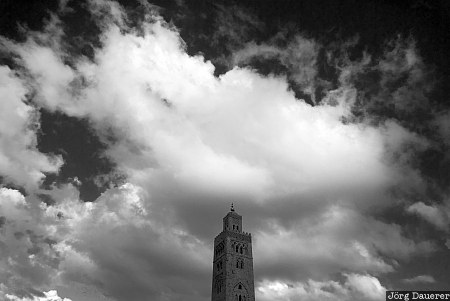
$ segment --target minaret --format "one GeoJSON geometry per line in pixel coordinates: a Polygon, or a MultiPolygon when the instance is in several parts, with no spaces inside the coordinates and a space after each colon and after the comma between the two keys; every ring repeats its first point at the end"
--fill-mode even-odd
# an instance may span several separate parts
{"type": "Polygon", "coordinates": [[[236,213],[232,203],[230,211],[223,219],[223,230],[214,240],[213,278],[212,281],[212,301],[255,301],[254,286],[253,266],[251,234],[242,231],[242,216],[236,213]]]}

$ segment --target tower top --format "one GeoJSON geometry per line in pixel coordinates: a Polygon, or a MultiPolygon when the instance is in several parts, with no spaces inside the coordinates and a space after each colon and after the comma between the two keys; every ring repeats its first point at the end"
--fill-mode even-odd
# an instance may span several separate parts
{"type": "Polygon", "coordinates": [[[232,202],[230,209],[230,210],[223,219],[223,231],[235,231],[241,233],[242,231],[242,216],[237,213],[234,208],[234,204],[232,202]]]}

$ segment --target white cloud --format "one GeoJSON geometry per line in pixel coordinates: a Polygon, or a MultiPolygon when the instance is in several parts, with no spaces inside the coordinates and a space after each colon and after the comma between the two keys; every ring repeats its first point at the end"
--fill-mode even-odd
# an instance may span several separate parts
{"type": "Polygon", "coordinates": [[[450,210],[444,205],[441,206],[437,205],[427,205],[422,202],[418,202],[408,207],[407,211],[410,213],[416,214],[424,219],[436,227],[447,232],[450,224],[450,210]]]}
{"type": "Polygon", "coordinates": [[[330,280],[326,281],[319,281],[309,280],[305,282],[286,283],[282,281],[262,281],[257,288],[257,299],[263,301],[268,300],[275,301],[280,300],[295,301],[299,300],[306,301],[324,301],[328,300],[347,301],[356,300],[360,301],[379,300],[384,300],[385,289],[380,283],[378,279],[372,276],[363,274],[345,274],[346,282],[342,283],[330,280]]]}
{"type": "Polygon", "coordinates": [[[257,44],[254,42],[247,43],[243,48],[233,52],[231,60],[234,67],[235,66],[248,63],[255,59],[276,59],[289,70],[290,74],[289,78],[293,80],[303,92],[309,94],[315,101],[315,91],[317,83],[317,69],[316,64],[320,46],[317,42],[311,39],[307,39],[298,35],[290,41],[286,47],[280,47],[276,45],[277,36],[271,43],[265,43],[257,44]]]}
{"type": "MultiPolygon", "coordinates": [[[[6,221],[1,228],[1,241],[0,246],[2,250],[0,281],[3,294],[33,300],[41,300],[43,292],[57,285],[63,287],[69,283],[74,282],[96,287],[101,293],[118,299],[141,300],[142,295],[153,296],[156,301],[164,294],[173,294],[172,300],[189,300],[182,296],[198,294],[202,290],[209,276],[208,271],[212,260],[209,247],[195,237],[178,227],[170,217],[153,210],[152,204],[143,190],[130,184],[126,184],[120,187],[108,190],[94,203],[84,203],[79,200],[77,190],[71,185],[48,192],[54,197],[59,196],[56,205],[46,206],[32,196],[26,198],[15,190],[0,188],[0,212],[6,216],[6,221]],[[191,275],[198,277],[198,281],[192,281],[191,275]]],[[[77,299],[75,294],[72,299],[77,299]]]]}
{"type": "Polygon", "coordinates": [[[404,279],[403,278],[403,282],[411,284],[422,283],[434,283],[436,282],[434,278],[435,277],[433,277],[429,275],[419,275],[412,278],[404,279]]]}
{"type": "Polygon", "coordinates": [[[35,189],[43,179],[45,172],[57,172],[63,161],[58,157],[40,153],[36,148],[36,131],[39,126],[39,115],[36,109],[30,105],[25,103],[28,91],[26,81],[19,78],[15,72],[4,66],[0,66],[0,111],[0,176],[4,177],[8,182],[24,186],[28,189],[35,189]]]}
{"type": "Polygon", "coordinates": [[[59,297],[57,291],[55,290],[51,290],[42,294],[45,295],[41,297],[25,298],[20,298],[16,296],[10,295],[7,294],[6,297],[8,301],[72,301],[71,299],[59,297]]]}
{"type": "Polygon", "coordinates": [[[378,279],[370,275],[348,274],[346,283],[349,288],[355,292],[361,294],[362,299],[371,300],[383,300],[384,298],[386,289],[381,285],[378,279]]]}
{"type": "Polygon", "coordinates": [[[259,198],[308,190],[324,189],[324,182],[332,190],[384,186],[392,179],[392,171],[383,163],[384,141],[391,127],[380,130],[363,124],[342,124],[341,118],[348,115],[355,95],[353,90],[343,89],[331,92],[327,99],[329,104],[313,107],[295,99],[283,78],[262,77],[249,70],[234,69],[218,79],[213,76],[213,66],[199,57],[190,57],[184,51],[178,34],[158,22],[146,25],[144,37],[131,33],[124,34],[113,24],[103,34],[103,48],[96,51],[95,63],[84,60],[78,61],[75,71],[63,64],[61,58],[62,54],[45,47],[38,47],[31,42],[19,47],[23,63],[39,80],[38,88],[41,104],[51,109],[60,109],[70,115],[87,116],[95,122],[99,130],[112,127],[118,139],[109,151],[110,155],[129,176],[137,181],[154,176],[156,172],[169,176],[178,184],[203,189],[208,181],[207,189],[215,193],[234,191],[251,198],[259,198]],[[85,88],[71,83],[81,77],[88,83],[85,88]],[[76,87],[80,90],[74,94],[63,87],[76,87]],[[163,99],[171,105],[166,106],[163,99]]]}
{"type": "Polygon", "coordinates": [[[89,10],[91,14],[97,18],[97,22],[106,27],[111,23],[115,23],[120,26],[124,26],[127,16],[122,8],[118,2],[109,0],[88,0],[89,10]]]}
{"type": "Polygon", "coordinates": [[[416,242],[405,237],[401,227],[395,224],[388,224],[363,215],[349,208],[338,206],[332,206],[319,216],[315,215],[308,218],[304,218],[296,225],[285,228],[278,223],[274,222],[254,235],[255,239],[255,250],[259,253],[254,262],[259,268],[260,273],[265,277],[272,275],[294,279],[309,277],[324,277],[330,274],[345,270],[357,272],[382,273],[393,271],[395,267],[395,261],[386,261],[386,258],[406,260],[414,255],[426,253],[433,251],[435,247],[428,241],[416,242]]]}
{"type": "Polygon", "coordinates": [[[0,214],[5,221],[0,229],[0,248],[2,256],[0,258],[0,282],[6,291],[3,293],[10,293],[24,297],[31,297],[37,292],[37,288],[45,286],[50,283],[57,273],[57,269],[61,258],[55,247],[56,242],[53,235],[46,222],[42,220],[42,210],[37,200],[28,200],[20,193],[16,190],[4,188],[0,188],[0,214]]]}

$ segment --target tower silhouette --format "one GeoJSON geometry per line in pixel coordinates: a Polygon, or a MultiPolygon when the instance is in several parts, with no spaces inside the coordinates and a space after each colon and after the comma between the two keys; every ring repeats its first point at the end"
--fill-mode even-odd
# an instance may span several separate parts
{"type": "Polygon", "coordinates": [[[251,234],[243,232],[242,223],[242,216],[236,213],[232,203],[230,211],[223,219],[223,231],[215,237],[214,242],[213,276],[211,301],[255,301],[252,250],[251,234]]]}

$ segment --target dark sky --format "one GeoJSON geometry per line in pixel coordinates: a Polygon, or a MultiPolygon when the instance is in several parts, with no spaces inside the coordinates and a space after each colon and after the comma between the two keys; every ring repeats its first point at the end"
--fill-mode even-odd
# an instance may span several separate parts
{"type": "Polygon", "coordinates": [[[182,1],[118,1],[99,0],[23,1],[4,0],[0,1],[0,231],[0,300],[131,300],[210,300],[212,265],[212,242],[232,201],[244,220],[244,231],[252,232],[256,297],[258,301],[297,300],[384,300],[384,290],[450,290],[450,151],[449,53],[450,47],[450,6],[448,1],[182,1]]]}

